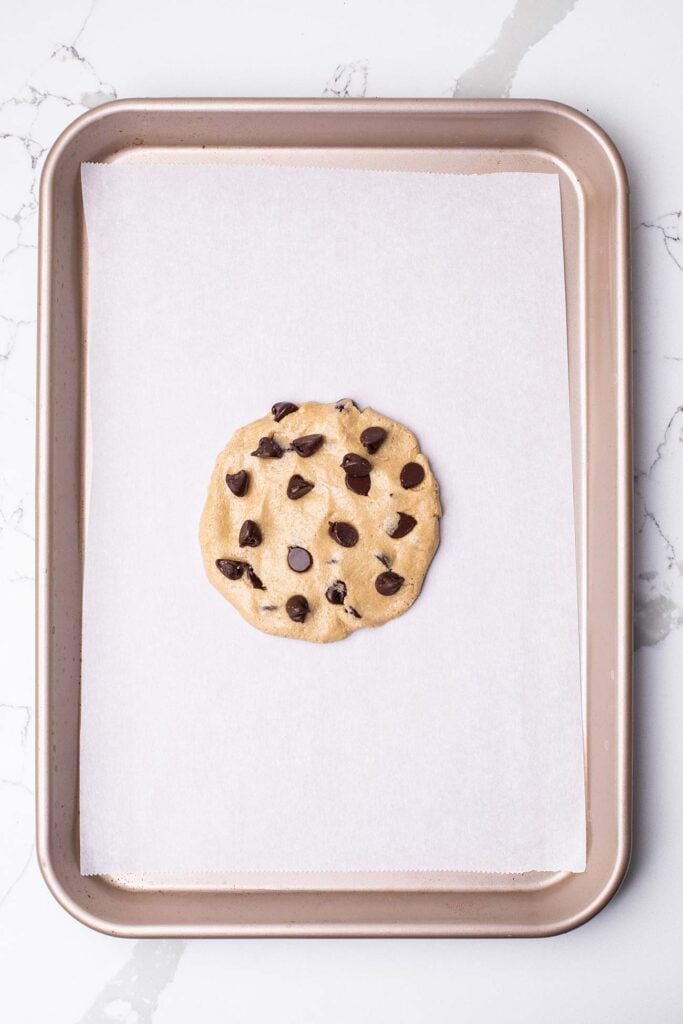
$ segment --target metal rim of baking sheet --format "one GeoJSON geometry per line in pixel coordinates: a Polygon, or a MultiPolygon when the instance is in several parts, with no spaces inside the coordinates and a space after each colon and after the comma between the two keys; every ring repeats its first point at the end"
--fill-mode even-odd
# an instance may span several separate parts
{"type": "Polygon", "coordinates": [[[621,157],[606,134],[584,115],[558,103],[533,100],[168,100],[119,100],[87,112],[66,129],[50,151],[42,177],[40,200],[37,512],[37,844],[40,867],[55,898],[79,920],[108,934],[131,936],[539,936],[564,932],[587,921],[609,901],[626,873],[630,851],[631,795],[631,458],[628,187],[621,157]],[[78,760],[83,532],[87,267],[79,173],[81,162],[107,160],[257,162],[472,173],[518,170],[558,173],[561,187],[565,258],[586,772],[588,855],[586,872],[491,875],[458,872],[157,876],[123,879],[80,875],[78,840],[78,760]]]}

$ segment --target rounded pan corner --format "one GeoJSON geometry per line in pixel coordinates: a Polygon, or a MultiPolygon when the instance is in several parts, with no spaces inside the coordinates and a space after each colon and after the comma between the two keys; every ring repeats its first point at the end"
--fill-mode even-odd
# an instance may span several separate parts
{"type": "Polygon", "coordinates": [[[541,927],[537,933],[538,937],[552,937],[566,934],[579,928],[593,919],[611,902],[621,886],[628,872],[631,856],[631,840],[624,842],[616,857],[612,870],[597,892],[593,895],[575,912],[550,923],[545,927],[541,927]]]}
{"type": "Polygon", "coordinates": [[[119,114],[131,112],[145,107],[145,101],[134,99],[115,99],[104,103],[82,113],[66,126],[50,147],[41,174],[40,188],[41,202],[42,206],[53,183],[55,172],[59,163],[69,151],[71,147],[79,142],[83,133],[92,126],[119,114]]]}
{"type": "Polygon", "coordinates": [[[80,923],[104,934],[113,934],[112,930],[105,921],[90,913],[68,892],[59,878],[49,856],[38,844],[36,852],[37,859],[40,872],[48,890],[59,905],[72,917],[80,923]]]}
{"type": "Polygon", "coordinates": [[[118,925],[90,909],[69,890],[60,876],[45,845],[43,832],[39,826],[36,841],[36,857],[40,872],[48,890],[59,905],[73,918],[80,923],[102,934],[117,937],[139,937],[141,933],[135,926],[118,925]]]}
{"type": "Polygon", "coordinates": [[[613,140],[606,130],[591,117],[568,104],[559,101],[539,99],[503,101],[518,103],[528,108],[532,107],[540,112],[571,122],[593,139],[603,151],[612,165],[618,190],[622,193],[624,197],[628,195],[629,185],[628,176],[624,162],[620,152],[613,140]]]}

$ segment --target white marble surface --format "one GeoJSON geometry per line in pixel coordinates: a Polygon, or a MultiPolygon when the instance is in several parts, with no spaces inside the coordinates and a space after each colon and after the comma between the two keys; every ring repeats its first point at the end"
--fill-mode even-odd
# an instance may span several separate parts
{"type": "Polygon", "coordinates": [[[0,623],[0,1019],[10,1022],[109,1022],[173,1024],[189,1021],[346,1021],[575,1022],[679,1022],[683,1017],[678,915],[683,913],[683,743],[680,724],[683,708],[683,141],[680,125],[682,6],[674,0],[645,5],[634,0],[427,0],[399,3],[386,0],[179,0],[175,4],[126,0],[13,0],[0,13],[0,623]],[[102,937],[75,922],[55,903],[40,878],[33,854],[33,483],[36,237],[36,187],[44,154],[62,127],[83,110],[115,96],[184,95],[531,96],[562,100],[598,119],[620,147],[631,177],[634,250],[636,547],[636,844],[630,876],[612,904],[588,925],[566,936],[536,941],[130,941],[102,937]]]}

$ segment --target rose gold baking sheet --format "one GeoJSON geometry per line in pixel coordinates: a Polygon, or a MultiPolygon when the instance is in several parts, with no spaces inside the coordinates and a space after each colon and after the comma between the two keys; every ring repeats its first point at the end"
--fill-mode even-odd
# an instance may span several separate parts
{"type": "Polygon", "coordinates": [[[153,100],[115,102],[84,115],[61,136],[48,157],[41,185],[37,580],[38,850],[42,871],[56,898],[79,919],[108,933],[123,935],[403,935],[534,936],[560,932],[580,924],[604,906],[625,875],[630,847],[631,695],[631,630],[630,371],[627,180],[617,151],[597,126],[570,108],[541,101],[153,100]],[[125,878],[79,875],[78,778],[84,471],[87,266],[80,185],[80,163],[112,160],[313,164],[318,166],[462,172],[533,171],[560,175],[564,234],[586,766],[588,859],[585,873],[529,873],[515,876],[446,872],[160,876],[125,878]]]}

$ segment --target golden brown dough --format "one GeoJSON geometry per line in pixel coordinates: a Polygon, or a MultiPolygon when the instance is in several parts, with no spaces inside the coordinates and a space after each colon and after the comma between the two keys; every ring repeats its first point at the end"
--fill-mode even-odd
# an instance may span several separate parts
{"type": "Polygon", "coordinates": [[[277,403],[269,415],[237,430],[216,460],[200,525],[200,544],[208,578],[250,624],[267,633],[317,642],[335,641],[364,626],[377,626],[405,612],[417,597],[438,544],[440,508],[438,485],[414,435],[404,426],[368,408],[360,411],[350,399],[334,404],[308,403],[292,408],[292,403],[277,403]]]}

